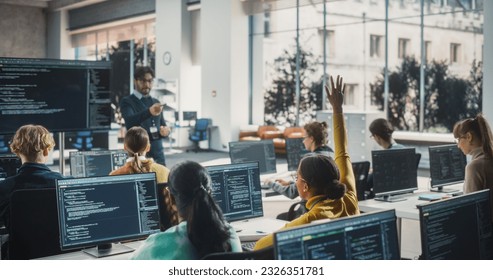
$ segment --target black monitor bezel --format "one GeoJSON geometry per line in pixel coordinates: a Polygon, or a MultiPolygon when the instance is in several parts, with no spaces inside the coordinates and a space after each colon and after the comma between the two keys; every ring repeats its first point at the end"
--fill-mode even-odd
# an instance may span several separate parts
{"type": "Polygon", "coordinates": [[[405,152],[409,153],[409,157],[410,162],[409,163],[411,170],[414,170],[415,175],[416,173],[414,184],[413,186],[409,186],[401,187],[397,189],[389,191],[382,191],[378,189],[378,184],[375,184],[375,179],[380,180],[373,175],[373,191],[376,198],[383,198],[402,194],[411,193],[418,189],[417,177],[416,154],[415,148],[404,148],[402,149],[396,149],[374,150],[372,152],[372,162],[373,172],[376,169],[374,164],[375,160],[374,159],[374,155],[385,155],[390,157],[394,157],[393,153],[394,154],[405,153],[405,152]],[[411,159],[411,153],[412,155],[412,162],[411,159]],[[374,187],[377,186],[377,188],[374,187]]]}
{"type": "MultiPolygon", "coordinates": [[[[228,217],[224,212],[223,214],[225,218],[228,222],[232,222],[237,221],[262,217],[264,216],[263,201],[262,195],[260,193],[260,197],[261,203],[260,202],[261,209],[261,213],[254,215],[253,214],[247,217],[240,217],[232,218],[228,217]]],[[[233,166],[246,165],[256,164],[255,165],[255,166],[259,171],[259,176],[260,174],[259,163],[256,161],[252,161],[248,162],[237,163],[225,164],[213,165],[205,166],[205,167],[209,173],[209,168],[225,168],[233,166]]],[[[255,183],[258,185],[258,189],[261,193],[261,185],[260,176],[257,178],[255,178],[259,181],[255,183]]]]}
{"type": "MultiPolygon", "coordinates": [[[[59,197],[61,195],[60,190],[60,183],[64,181],[73,180],[94,180],[96,181],[101,178],[110,178],[114,180],[119,178],[117,177],[123,178],[128,177],[124,180],[132,180],[128,178],[134,177],[138,178],[144,176],[150,178],[144,178],[154,182],[154,187],[156,198],[158,200],[156,173],[152,172],[147,173],[141,173],[120,175],[106,176],[101,176],[81,178],[72,178],[56,179],[56,191],[57,213],[59,223],[59,227],[60,247],[62,251],[66,250],[87,248],[92,247],[109,244],[117,242],[137,240],[145,238],[154,233],[160,232],[159,228],[152,232],[146,233],[136,234],[130,237],[121,237],[121,236],[109,238],[104,240],[88,242],[86,243],[80,243],[69,245],[65,245],[63,241],[62,219],[61,215],[62,211],[59,197]]],[[[159,216],[159,208],[156,209],[159,216]]]]}
{"type": "MultiPolygon", "coordinates": [[[[278,245],[279,239],[279,235],[293,235],[297,233],[301,233],[304,229],[309,228],[315,228],[321,227],[325,231],[335,230],[349,227],[356,224],[361,224],[362,220],[366,219],[370,216],[380,216],[385,215],[394,220],[395,230],[398,235],[397,224],[397,219],[395,209],[389,209],[387,210],[381,210],[372,212],[364,213],[354,216],[347,216],[332,220],[327,219],[325,220],[318,220],[309,224],[304,225],[296,227],[284,229],[280,231],[273,233],[274,245],[274,255],[275,259],[279,259],[278,257],[280,253],[278,245]],[[329,225],[330,229],[325,228],[329,225]]],[[[400,252],[399,237],[396,235],[393,241],[396,248],[396,253],[398,254],[394,259],[400,259],[400,252]]]]}
{"type": "MultiPolygon", "coordinates": [[[[70,151],[69,154],[70,174],[72,176],[76,178],[88,177],[86,176],[76,177],[74,173],[73,172],[72,164],[72,160],[75,155],[80,154],[84,156],[84,157],[88,155],[100,153],[106,153],[110,155],[114,154],[115,153],[121,153],[127,155],[127,159],[128,157],[128,152],[123,149],[117,149],[113,150],[100,150],[80,151],[70,151]]],[[[96,176],[90,176],[93,177],[98,177],[96,176]]]]}
{"type": "MultiPolygon", "coordinates": [[[[427,229],[424,217],[428,217],[430,211],[437,211],[432,208],[444,208],[446,209],[452,206],[462,204],[466,205],[467,201],[477,201],[481,199],[487,199],[489,202],[487,207],[490,208],[488,212],[491,222],[491,202],[491,195],[489,189],[486,189],[478,191],[458,196],[417,205],[419,212],[420,237],[421,241],[421,259],[431,259],[431,255],[428,254],[427,246],[429,246],[427,237],[427,229]]],[[[469,233],[467,242],[474,242],[473,238],[469,233]]],[[[463,230],[465,230],[469,232],[468,228],[463,230]]],[[[478,241],[479,243],[479,236],[478,241]]],[[[492,241],[493,243],[493,236],[492,241]]]]}
{"type": "Polygon", "coordinates": [[[430,166],[430,187],[433,189],[441,189],[446,186],[453,184],[459,183],[463,183],[465,178],[465,168],[467,164],[467,158],[457,146],[456,144],[448,144],[444,145],[440,145],[430,146],[428,147],[430,166]],[[434,179],[433,176],[433,172],[431,171],[432,165],[433,167],[432,161],[434,158],[433,159],[432,155],[435,150],[440,150],[443,149],[449,149],[447,150],[453,149],[455,150],[462,155],[463,164],[463,174],[462,179],[454,180],[456,179],[442,180],[434,179]]]}
{"type": "MultiPolygon", "coordinates": [[[[277,171],[277,156],[276,158],[274,143],[272,139],[263,139],[265,140],[251,141],[232,141],[228,143],[229,156],[230,158],[231,163],[241,163],[253,161],[257,161],[259,162],[259,166],[260,174],[269,174],[276,173],[277,171]],[[273,163],[274,169],[272,170],[263,170],[261,169],[261,165],[259,159],[254,158],[252,159],[248,158],[247,160],[243,161],[239,161],[233,157],[233,155],[231,147],[233,145],[256,145],[260,146],[261,145],[263,146],[268,145],[270,146],[272,151],[273,151],[274,161],[274,165],[273,163]]],[[[267,164],[268,160],[267,161],[267,156],[264,151],[262,160],[266,168],[267,168],[267,164]]]]}

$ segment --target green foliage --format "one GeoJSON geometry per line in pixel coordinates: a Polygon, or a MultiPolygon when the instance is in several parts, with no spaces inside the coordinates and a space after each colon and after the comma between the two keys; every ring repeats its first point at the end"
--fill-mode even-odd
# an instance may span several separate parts
{"type": "MultiPolygon", "coordinates": [[[[461,119],[474,116],[482,109],[482,63],[474,61],[468,79],[462,79],[450,74],[446,61],[433,61],[425,66],[425,102],[424,131],[435,130],[439,127],[444,127],[447,131],[451,131],[455,123],[461,119]]],[[[419,85],[419,79],[420,65],[414,57],[406,57],[395,71],[389,72],[389,99],[388,118],[395,128],[401,130],[418,131],[420,90],[419,85]]],[[[382,75],[378,77],[376,81],[370,85],[372,103],[382,110],[384,105],[384,76],[382,70],[382,75]]]]}
{"type": "MultiPolygon", "coordinates": [[[[286,50],[267,67],[270,69],[270,74],[273,78],[270,86],[266,91],[264,95],[265,106],[264,111],[264,120],[266,124],[271,125],[296,126],[296,48],[292,46],[291,51],[286,50]]],[[[299,108],[300,124],[311,121],[315,117],[316,111],[321,109],[322,103],[321,79],[315,82],[310,80],[316,71],[318,60],[312,53],[300,48],[299,52],[300,58],[300,101],[299,108]]]]}

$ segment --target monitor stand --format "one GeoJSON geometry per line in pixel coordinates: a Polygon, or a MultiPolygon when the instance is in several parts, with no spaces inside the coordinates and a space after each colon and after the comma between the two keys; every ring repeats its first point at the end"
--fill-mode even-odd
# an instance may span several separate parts
{"type": "Polygon", "coordinates": [[[95,247],[90,248],[82,250],[83,252],[98,258],[114,255],[122,254],[127,253],[134,251],[134,249],[125,245],[118,243],[111,243],[107,244],[102,244],[95,247]]]}
{"type": "Polygon", "coordinates": [[[438,187],[436,188],[431,188],[430,192],[431,191],[433,192],[450,193],[452,195],[461,194],[462,192],[461,190],[451,189],[447,189],[442,187],[438,187]]]}

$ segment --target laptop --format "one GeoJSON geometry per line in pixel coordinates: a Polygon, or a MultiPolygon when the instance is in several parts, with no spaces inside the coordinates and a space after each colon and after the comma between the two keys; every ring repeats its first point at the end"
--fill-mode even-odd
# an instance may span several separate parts
{"type": "Polygon", "coordinates": [[[245,162],[241,163],[211,166],[206,167],[212,179],[212,194],[214,199],[222,210],[226,219],[235,229],[241,241],[255,241],[266,235],[278,230],[283,227],[286,221],[272,218],[264,217],[260,179],[259,162],[245,162]]]}
{"type": "Polygon", "coordinates": [[[462,152],[455,144],[446,145],[430,146],[429,149],[430,171],[430,183],[432,191],[441,192],[445,192],[455,194],[461,194],[463,190],[463,186],[465,175],[465,169],[467,162],[466,156],[462,152]]]}
{"type": "Polygon", "coordinates": [[[105,150],[83,151],[70,152],[70,175],[76,178],[102,176],[108,175],[111,171],[115,170],[125,165],[128,155],[126,151],[122,149],[117,150],[105,150]]]}

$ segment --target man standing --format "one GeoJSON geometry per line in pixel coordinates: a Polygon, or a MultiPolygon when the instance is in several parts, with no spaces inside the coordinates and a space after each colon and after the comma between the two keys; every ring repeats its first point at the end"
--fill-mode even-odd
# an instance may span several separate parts
{"type": "Polygon", "coordinates": [[[169,136],[170,130],[162,115],[162,106],[157,99],[151,97],[150,92],[152,88],[154,73],[150,67],[146,66],[142,67],[136,67],[134,75],[134,90],[132,94],[123,98],[120,103],[121,112],[124,119],[127,130],[135,126],[141,126],[148,132],[151,146],[148,156],[153,158],[155,162],[165,165],[165,159],[162,139],[169,136]]]}

